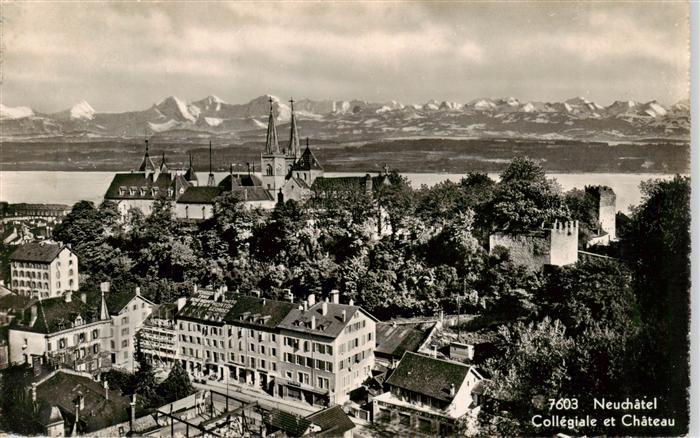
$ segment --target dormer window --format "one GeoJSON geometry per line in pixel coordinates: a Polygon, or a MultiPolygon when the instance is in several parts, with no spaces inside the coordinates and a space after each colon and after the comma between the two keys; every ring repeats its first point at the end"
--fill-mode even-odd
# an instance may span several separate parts
{"type": "Polygon", "coordinates": [[[146,188],[142,187],[140,189],[140,196],[145,196],[146,194],[146,188]]]}
{"type": "Polygon", "coordinates": [[[168,191],[168,196],[171,197],[173,196],[174,192],[172,188],[169,188],[168,191]]]}
{"type": "Polygon", "coordinates": [[[127,189],[125,186],[120,186],[119,189],[119,195],[123,195],[122,196],[126,193],[127,189]]]}
{"type": "Polygon", "coordinates": [[[133,187],[133,186],[129,188],[129,194],[130,196],[134,196],[136,193],[136,187],[133,187]]]}
{"type": "Polygon", "coordinates": [[[153,197],[156,197],[158,194],[159,189],[158,187],[154,187],[151,189],[151,193],[153,197]]]}

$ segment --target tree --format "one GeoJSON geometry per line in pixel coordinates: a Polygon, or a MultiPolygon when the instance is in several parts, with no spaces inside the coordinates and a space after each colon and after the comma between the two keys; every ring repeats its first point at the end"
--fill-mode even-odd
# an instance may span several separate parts
{"type": "Polygon", "coordinates": [[[546,179],[544,169],[532,160],[518,157],[514,159],[504,171],[492,197],[483,209],[485,220],[491,230],[505,230],[514,231],[525,230],[535,227],[540,227],[542,223],[550,223],[556,220],[566,220],[570,216],[555,183],[546,179]]]}
{"type": "Polygon", "coordinates": [[[163,403],[167,403],[184,398],[191,394],[195,391],[188,374],[182,366],[179,361],[175,361],[175,362],[169,373],[167,378],[158,386],[158,391],[163,403]]]}
{"type": "Polygon", "coordinates": [[[138,364],[138,368],[135,374],[135,393],[139,395],[139,402],[143,408],[148,408],[159,404],[159,397],[157,391],[158,386],[152,364],[144,355],[141,348],[141,340],[139,334],[134,338],[136,339],[135,360],[138,364]]]}
{"type": "Polygon", "coordinates": [[[557,269],[547,275],[543,291],[537,296],[544,301],[547,314],[553,318],[561,320],[574,335],[597,326],[609,329],[616,333],[621,334],[629,330],[633,332],[640,324],[636,300],[631,285],[631,274],[621,263],[613,259],[593,259],[557,269]]]}

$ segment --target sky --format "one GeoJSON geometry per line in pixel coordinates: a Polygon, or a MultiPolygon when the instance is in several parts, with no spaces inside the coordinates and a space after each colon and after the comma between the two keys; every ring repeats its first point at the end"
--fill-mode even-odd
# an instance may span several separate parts
{"type": "Polygon", "coordinates": [[[467,102],[476,98],[514,96],[522,100],[559,101],[579,95],[604,105],[616,100],[656,100],[667,105],[689,96],[689,31],[687,3],[523,2],[340,2],[299,2],[265,3],[186,3],[114,2],[14,3],[0,2],[2,57],[0,100],[5,106],[28,106],[40,112],[60,111],[84,99],[100,112],[146,109],[171,94],[190,102],[213,94],[231,103],[242,103],[264,94],[297,98],[378,101],[396,100],[405,103],[422,103],[430,99],[467,102]]]}

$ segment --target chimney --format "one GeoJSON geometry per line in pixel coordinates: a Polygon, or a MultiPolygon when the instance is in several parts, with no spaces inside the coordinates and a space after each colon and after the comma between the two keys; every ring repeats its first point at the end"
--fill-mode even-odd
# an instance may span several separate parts
{"type": "Polygon", "coordinates": [[[78,392],[78,397],[79,409],[82,410],[84,409],[84,405],[85,399],[83,394],[81,393],[83,392],[78,392]]]}
{"type": "Polygon", "coordinates": [[[450,388],[450,396],[453,397],[455,396],[455,392],[456,392],[455,388],[455,384],[453,383],[451,383],[450,388]]]}
{"type": "Polygon", "coordinates": [[[339,304],[339,297],[340,293],[339,290],[335,289],[333,289],[330,293],[331,302],[334,304],[339,304]]]}
{"type": "Polygon", "coordinates": [[[70,291],[66,291],[64,298],[65,298],[65,302],[68,303],[72,302],[72,291],[68,290],[70,291]]]}
{"type": "Polygon", "coordinates": [[[316,304],[315,295],[313,294],[309,294],[307,298],[307,299],[309,306],[310,307],[311,307],[316,304]]]}
{"type": "Polygon", "coordinates": [[[346,311],[344,308],[342,311],[342,322],[346,322],[346,316],[347,318],[346,311]]]}
{"type": "Polygon", "coordinates": [[[308,311],[309,306],[308,305],[308,301],[306,300],[305,299],[302,303],[303,307],[303,311],[308,311]]]}
{"type": "Polygon", "coordinates": [[[31,392],[32,402],[35,403],[36,403],[37,399],[37,384],[38,383],[34,382],[31,385],[31,392]]]}
{"type": "Polygon", "coordinates": [[[107,380],[105,380],[103,384],[105,400],[109,400],[109,385],[107,380]]]}
{"type": "Polygon", "coordinates": [[[138,286],[136,287],[135,288],[135,293],[138,297],[141,293],[141,290],[139,286],[138,286]]]}
{"type": "Polygon", "coordinates": [[[328,302],[327,300],[323,302],[322,303],[322,315],[327,315],[328,311],[328,302]]]}
{"type": "Polygon", "coordinates": [[[134,429],[134,425],[136,414],[136,394],[132,394],[132,401],[129,403],[130,407],[130,421],[129,419],[130,430],[133,435],[134,429]]]}
{"type": "Polygon", "coordinates": [[[348,304],[351,306],[354,306],[354,300],[352,299],[350,299],[348,304]]]}
{"type": "Polygon", "coordinates": [[[193,287],[193,295],[197,295],[198,291],[198,286],[195,284],[193,287]]]}
{"type": "Polygon", "coordinates": [[[178,311],[182,309],[186,303],[186,297],[179,297],[176,302],[177,310],[178,311]]]}
{"type": "Polygon", "coordinates": [[[87,299],[87,294],[85,292],[81,292],[80,295],[80,300],[84,303],[86,303],[87,299]]]}
{"type": "Polygon", "coordinates": [[[311,329],[314,330],[316,329],[316,320],[315,315],[312,315],[311,320],[311,329]]]}
{"type": "Polygon", "coordinates": [[[110,282],[101,282],[100,284],[100,288],[101,292],[108,293],[110,290],[110,282]]]}

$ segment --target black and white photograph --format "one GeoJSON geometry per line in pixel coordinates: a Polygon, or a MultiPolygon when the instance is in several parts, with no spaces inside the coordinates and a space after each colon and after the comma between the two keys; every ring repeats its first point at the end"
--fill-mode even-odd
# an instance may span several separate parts
{"type": "Polygon", "coordinates": [[[0,436],[288,438],[696,436],[691,421],[691,301],[691,186],[697,66],[693,1],[204,1],[0,1],[0,436]]]}

